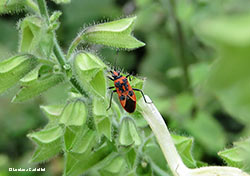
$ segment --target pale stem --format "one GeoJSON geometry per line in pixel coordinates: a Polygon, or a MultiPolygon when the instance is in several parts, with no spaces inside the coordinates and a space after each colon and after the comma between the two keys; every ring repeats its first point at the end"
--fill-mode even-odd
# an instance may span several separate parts
{"type": "MultiPolygon", "coordinates": [[[[143,98],[142,98],[138,101],[138,105],[142,108],[142,114],[150,126],[158,142],[166,160],[174,176],[250,176],[250,175],[237,168],[232,167],[220,166],[211,166],[199,168],[191,169],[187,168],[184,164],[180,156],[177,151],[168,129],[163,119],[163,118],[153,103],[149,104],[145,102],[143,98]]],[[[150,98],[147,96],[145,96],[147,101],[151,102],[150,98]]]]}
{"type": "MultiPolygon", "coordinates": [[[[168,129],[161,115],[153,103],[149,104],[145,103],[143,99],[140,99],[138,103],[142,110],[142,113],[145,119],[148,123],[150,126],[158,142],[172,172],[175,176],[185,175],[186,176],[185,173],[187,173],[189,169],[185,166],[180,156],[177,151],[168,129]],[[178,169],[178,174],[177,172],[178,169]]],[[[151,102],[150,98],[146,95],[147,102],[151,102]]]]}

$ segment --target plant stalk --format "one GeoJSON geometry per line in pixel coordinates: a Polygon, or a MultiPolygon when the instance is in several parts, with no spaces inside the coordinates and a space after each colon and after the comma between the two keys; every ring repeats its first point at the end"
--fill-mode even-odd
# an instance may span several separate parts
{"type": "MultiPolygon", "coordinates": [[[[250,175],[237,168],[232,167],[220,166],[212,166],[204,167],[200,168],[190,169],[186,167],[177,151],[168,129],[161,115],[153,103],[149,104],[145,102],[143,98],[142,98],[138,101],[138,105],[141,107],[144,118],[148,123],[152,130],[158,142],[170,169],[172,172],[174,176],[250,176],[250,175]]],[[[145,95],[147,102],[151,102],[150,97],[146,96],[145,95]]]]}
{"type": "Polygon", "coordinates": [[[27,6],[35,12],[39,13],[39,9],[36,3],[35,4],[33,0],[27,0],[25,1],[27,6]]]}
{"type": "MultiPolygon", "coordinates": [[[[180,156],[177,151],[168,129],[161,115],[153,103],[149,104],[145,103],[143,99],[140,99],[138,103],[142,110],[142,113],[146,121],[147,121],[151,128],[158,142],[165,157],[174,176],[179,176],[179,174],[177,170],[182,173],[187,173],[188,169],[184,164],[180,156]]],[[[150,98],[147,96],[145,96],[148,102],[151,102],[150,98]]]]}
{"type": "Polygon", "coordinates": [[[77,35],[77,36],[73,41],[69,47],[66,58],[69,59],[72,55],[78,45],[82,42],[82,37],[81,39],[82,33],[82,31],[81,33],[77,35]]]}
{"type": "Polygon", "coordinates": [[[37,0],[38,7],[40,12],[41,16],[44,17],[45,21],[46,19],[46,24],[49,25],[49,17],[47,8],[45,0],[37,0]]]}
{"type": "MultiPolygon", "coordinates": [[[[64,69],[64,64],[65,66],[66,60],[64,54],[60,47],[56,38],[56,35],[54,31],[53,34],[53,38],[54,46],[53,50],[56,57],[63,71],[67,72],[67,70],[64,69]]],[[[46,22],[46,23],[48,26],[50,25],[48,12],[47,7],[45,0],[37,0],[38,6],[41,16],[45,18],[46,22]]],[[[81,89],[77,82],[74,78],[70,78],[70,82],[74,88],[76,88],[78,92],[82,94],[83,96],[88,97],[88,96],[85,91],[81,89]]],[[[69,70],[68,70],[69,73],[71,71],[69,70]]]]}

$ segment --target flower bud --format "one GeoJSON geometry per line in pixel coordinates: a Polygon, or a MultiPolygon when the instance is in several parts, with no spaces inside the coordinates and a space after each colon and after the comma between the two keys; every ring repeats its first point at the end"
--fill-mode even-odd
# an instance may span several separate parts
{"type": "Polygon", "coordinates": [[[75,56],[73,67],[73,71],[80,84],[83,88],[85,90],[92,93],[92,94],[97,96],[103,98],[106,96],[106,78],[104,72],[105,68],[106,70],[106,65],[96,56],[88,52],[81,52],[75,56]]]}
{"type": "Polygon", "coordinates": [[[135,124],[132,118],[128,117],[124,117],[122,120],[120,127],[119,136],[119,141],[121,145],[125,145],[126,146],[134,144],[136,145],[140,145],[141,143],[141,139],[139,135],[135,124]]]}
{"type": "Polygon", "coordinates": [[[88,29],[85,29],[81,35],[82,40],[83,40],[90,43],[106,45],[111,47],[129,49],[134,49],[145,45],[144,43],[138,40],[131,35],[132,30],[136,19],[136,17],[129,17],[131,18],[126,18],[114,21],[104,23],[95,25],[87,28],[88,29]]]}
{"type": "Polygon", "coordinates": [[[30,55],[17,55],[1,62],[0,63],[0,83],[1,81],[0,88],[0,93],[2,93],[8,89],[13,86],[23,77],[33,69],[35,68],[38,63],[37,59],[34,56],[30,55]]]}

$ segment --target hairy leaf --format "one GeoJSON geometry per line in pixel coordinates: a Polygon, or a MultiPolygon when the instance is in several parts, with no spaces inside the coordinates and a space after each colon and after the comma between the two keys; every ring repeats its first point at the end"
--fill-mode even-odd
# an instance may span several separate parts
{"type": "Polygon", "coordinates": [[[106,110],[107,104],[105,101],[97,98],[95,98],[93,102],[93,111],[94,119],[97,130],[100,135],[102,134],[106,136],[110,141],[111,139],[111,129],[112,125],[110,117],[110,113],[106,110]]]}
{"type": "Polygon", "coordinates": [[[28,85],[24,85],[20,90],[15,96],[12,100],[12,102],[21,102],[29,99],[39,95],[44,92],[60,83],[64,81],[64,75],[60,74],[52,74],[50,75],[49,75],[44,78],[36,80],[29,84],[28,85]]]}
{"type": "Polygon", "coordinates": [[[35,68],[38,63],[37,59],[33,56],[31,55],[27,55],[23,54],[25,55],[18,55],[10,58],[1,62],[0,63],[0,83],[1,81],[0,88],[0,93],[2,93],[14,85],[23,77],[29,72],[33,69],[35,68]]]}
{"type": "Polygon", "coordinates": [[[43,20],[40,18],[36,16],[28,16],[21,21],[19,25],[20,31],[20,39],[21,39],[19,48],[19,52],[28,52],[37,55],[49,58],[53,48],[53,35],[52,31],[49,31],[47,26],[43,24],[43,20]]]}
{"type": "Polygon", "coordinates": [[[247,138],[247,139],[237,142],[234,143],[234,147],[221,151],[218,153],[221,158],[226,161],[226,162],[229,166],[236,167],[243,169],[247,171],[250,171],[250,159],[249,155],[250,149],[250,138],[247,138]]]}
{"type": "Polygon", "coordinates": [[[130,117],[124,117],[122,120],[120,127],[119,136],[119,143],[126,146],[134,144],[136,145],[140,145],[141,143],[142,142],[137,130],[135,123],[130,117]]]}
{"type": "Polygon", "coordinates": [[[60,122],[60,124],[64,124],[66,126],[83,126],[85,124],[87,117],[87,109],[84,103],[80,100],[76,100],[76,101],[71,102],[67,104],[63,111],[61,115],[60,122]]]}
{"type": "Polygon", "coordinates": [[[112,47],[118,48],[133,49],[146,45],[144,43],[138,40],[131,35],[132,30],[136,19],[136,17],[129,17],[131,18],[126,18],[114,21],[96,25],[89,27],[82,32],[81,36],[82,40],[83,40],[90,43],[106,45],[112,47]]]}
{"type": "Polygon", "coordinates": [[[16,13],[24,10],[25,8],[25,6],[26,0],[1,0],[0,3],[0,14],[16,13]]]}
{"type": "Polygon", "coordinates": [[[28,134],[28,137],[32,140],[38,145],[36,150],[32,157],[31,161],[34,162],[39,162],[47,160],[56,155],[62,150],[61,139],[63,133],[62,129],[59,126],[48,129],[46,129],[41,131],[28,134]]]}
{"type": "Polygon", "coordinates": [[[106,96],[106,80],[104,72],[105,68],[106,70],[106,66],[101,60],[101,59],[94,55],[90,53],[86,52],[82,52],[78,54],[77,54],[74,60],[74,65],[73,70],[76,77],[80,83],[81,86],[93,94],[103,98],[106,96]]]}

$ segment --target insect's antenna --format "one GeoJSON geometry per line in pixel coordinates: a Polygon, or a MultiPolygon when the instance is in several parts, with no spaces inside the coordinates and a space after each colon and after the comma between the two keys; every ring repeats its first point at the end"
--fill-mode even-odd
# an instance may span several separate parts
{"type": "Polygon", "coordinates": [[[114,65],[114,70],[116,71],[117,62],[118,54],[118,52],[120,51],[116,50],[116,53],[114,65]]]}

